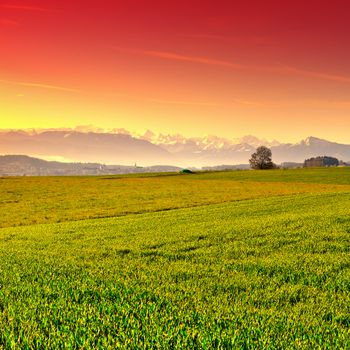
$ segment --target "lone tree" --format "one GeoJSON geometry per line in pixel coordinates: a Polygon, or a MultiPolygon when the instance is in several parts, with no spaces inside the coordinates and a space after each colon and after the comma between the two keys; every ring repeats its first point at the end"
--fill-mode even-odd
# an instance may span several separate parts
{"type": "Polygon", "coordinates": [[[255,153],[253,153],[249,162],[252,169],[271,169],[275,168],[275,164],[272,161],[272,153],[270,149],[264,146],[261,146],[257,148],[255,153]]]}

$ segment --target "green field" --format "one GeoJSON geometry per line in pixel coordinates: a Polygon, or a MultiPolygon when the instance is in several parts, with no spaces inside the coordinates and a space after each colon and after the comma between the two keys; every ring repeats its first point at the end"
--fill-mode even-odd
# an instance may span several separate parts
{"type": "Polygon", "coordinates": [[[0,178],[0,349],[302,349],[350,349],[350,168],[320,169],[221,172],[186,175],[165,174],[145,176],[0,178]]]}

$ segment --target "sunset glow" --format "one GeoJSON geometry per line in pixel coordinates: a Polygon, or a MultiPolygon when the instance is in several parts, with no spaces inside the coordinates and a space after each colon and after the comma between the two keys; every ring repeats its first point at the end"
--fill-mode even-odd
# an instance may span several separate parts
{"type": "Polygon", "coordinates": [[[31,128],[74,127],[78,125],[94,125],[104,128],[124,128],[139,132],[149,129],[165,133],[181,133],[187,136],[211,134],[232,138],[247,134],[293,142],[312,135],[345,143],[349,143],[350,115],[350,3],[345,0],[288,0],[284,1],[270,0],[168,0],[83,0],[0,0],[0,128],[31,128]]]}

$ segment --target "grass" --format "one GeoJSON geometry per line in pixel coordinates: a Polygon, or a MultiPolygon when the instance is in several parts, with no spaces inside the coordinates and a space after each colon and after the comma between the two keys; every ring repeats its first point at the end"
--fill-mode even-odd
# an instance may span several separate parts
{"type": "Polygon", "coordinates": [[[3,349],[89,349],[93,348],[110,349],[186,349],[345,349],[350,347],[350,192],[348,174],[344,169],[318,169],[314,170],[209,173],[191,176],[99,178],[31,178],[3,179],[2,188],[9,188],[22,196],[18,203],[23,212],[9,206],[0,231],[0,343],[3,349]],[[50,198],[55,202],[55,216],[44,221],[30,206],[46,209],[50,198]],[[109,218],[97,218],[109,206],[112,199],[114,211],[109,218]],[[86,207],[91,210],[90,219],[84,219],[86,207]],[[40,224],[31,224],[31,215],[35,215],[40,224]],[[117,187],[121,196],[113,198],[117,187]],[[79,192],[83,203],[79,208],[79,192]],[[31,198],[31,206],[23,205],[31,198]],[[43,197],[36,197],[42,189],[43,197]],[[327,171],[332,182],[327,181],[327,171]]]}
{"type": "Polygon", "coordinates": [[[267,172],[249,171],[220,172],[204,173],[193,175],[171,175],[129,176],[101,177],[34,177],[0,178],[0,204],[2,211],[0,218],[0,227],[6,227],[35,224],[120,216],[136,213],[152,212],[251,199],[265,197],[307,193],[342,192],[350,189],[350,168],[323,169],[280,170],[267,172]]]}

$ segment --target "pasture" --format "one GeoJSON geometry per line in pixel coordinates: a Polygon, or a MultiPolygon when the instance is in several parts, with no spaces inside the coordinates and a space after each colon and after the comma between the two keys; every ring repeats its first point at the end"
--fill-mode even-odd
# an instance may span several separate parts
{"type": "Polygon", "coordinates": [[[350,168],[216,172],[191,175],[161,174],[133,176],[0,178],[0,349],[295,349],[350,349],[350,168]]]}

